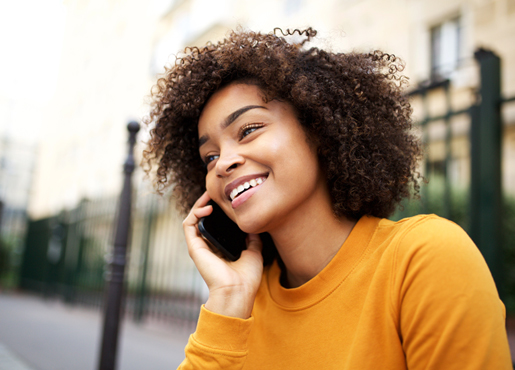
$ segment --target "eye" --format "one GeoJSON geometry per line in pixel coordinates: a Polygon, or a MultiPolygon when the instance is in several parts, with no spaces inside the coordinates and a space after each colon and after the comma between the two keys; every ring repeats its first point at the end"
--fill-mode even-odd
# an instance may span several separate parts
{"type": "Polygon", "coordinates": [[[262,123],[249,123],[251,124],[246,124],[241,127],[238,134],[239,140],[241,140],[251,133],[264,126],[264,124],[262,123]]]}
{"type": "Polygon", "coordinates": [[[206,166],[206,167],[213,161],[219,158],[219,155],[208,155],[204,157],[204,162],[206,166]]]}

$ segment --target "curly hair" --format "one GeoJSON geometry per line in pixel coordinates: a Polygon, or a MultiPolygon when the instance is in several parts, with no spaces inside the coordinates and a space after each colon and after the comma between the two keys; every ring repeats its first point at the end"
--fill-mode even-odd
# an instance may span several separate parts
{"type": "Polygon", "coordinates": [[[153,86],[151,111],[145,120],[151,127],[147,149],[143,152],[143,163],[147,173],[157,164],[155,184],[159,193],[172,184],[181,210],[186,214],[205,189],[206,170],[198,152],[198,120],[204,106],[213,93],[222,87],[234,82],[256,85],[262,90],[265,102],[275,99],[292,104],[308,137],[318,145],[319,162],[325,173],[335,215],[357,219],[364,215],[388,217],[403,198],[410,196],[412,186],[416,195],[419,191],[417,165],[421,152],[419,140],[411,131],[411,109],[408,98],[402,93],[408,79],[400,74],[404,66],[401,60],[392,55],[377,51],[370,53],[334,53],[315,48],[305,49],[304,44],[316,35],[316,31],[310,28],[302,31],[298,30],[267,34],[245,31],[233,31],[223,41],[200,48],[188,48],[153,86]],[[304,38],[301,42],[291,43],[285,38],[292,35],[304,38]]]}

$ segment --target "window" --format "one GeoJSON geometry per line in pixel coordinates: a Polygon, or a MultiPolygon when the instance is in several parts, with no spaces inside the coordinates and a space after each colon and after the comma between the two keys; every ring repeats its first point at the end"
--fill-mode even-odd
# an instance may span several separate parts
{"type": "Polygon", "coordinates": [[[461,56],[461,33],[460,18],[454,18],[438,25],[431,29],[431,79],[448,78],[453,71],[456,70],[459,64],[461,56]]]}

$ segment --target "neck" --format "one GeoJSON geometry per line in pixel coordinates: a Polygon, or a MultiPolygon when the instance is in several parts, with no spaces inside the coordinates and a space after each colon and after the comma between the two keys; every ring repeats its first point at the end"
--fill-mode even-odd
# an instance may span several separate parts
{"type": "Polygon", "coordinates": [[[317,275],[333,258],[349,235],[357,221],[344,217],[338,218],[333,214],[330,202],[317,202],[313,208],[308,204],[290,215],[281,226],[270,232],[286,270],[282,272],[286,278],[287,287],[292,288],[299,287],[317,275]]]}

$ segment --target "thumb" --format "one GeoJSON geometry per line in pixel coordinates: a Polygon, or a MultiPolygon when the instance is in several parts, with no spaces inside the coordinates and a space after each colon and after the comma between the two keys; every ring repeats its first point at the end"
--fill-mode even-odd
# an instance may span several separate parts
{"type": "Polygon", "coordinates": [[[257,234],[248,234],[247,239],[247,250],[259,253],[261,253],[262,249],[262,242],[260,236],[257,234]]]}

